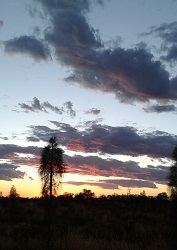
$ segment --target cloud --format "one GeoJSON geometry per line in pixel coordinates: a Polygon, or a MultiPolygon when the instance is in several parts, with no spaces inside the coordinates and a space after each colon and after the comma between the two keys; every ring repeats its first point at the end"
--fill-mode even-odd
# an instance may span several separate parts
{"type": "MultiPolygon", "coordinates": [[[[88,15],[95,3],[103,6],[103,1],[99,0],[95,1],[83,0],[37,0],[43,8],[39,10],[29,8],[31,16],[35,16],[37,12],[41,13],[42,10],[46,17],[46,22],[48,19],[48,26],[44,31],[44,40],[38,40],[33,36],[23,36],[4,42],[6,52],[13,53],[27,54],[31,56],[36,60],[47,60],[50,56],[49,46],[57,61],[61,64],[72,70],[72,74],[65,78],[66,81],[72,82],[76,82],[81,86],[85,88],[96,90],[106,93],[113,93],[117,99],[122,102],[131,103],[136,101],[161,100],[177,100],[177,77],[171,77],[169,72],[164,66],[160,60],[156,60],[145,44],[142,47],[142,43],[133,48],[127,49],[120,47],[120,43],[115,43],[114,38],[111,45],[108,49],[107,44],[102,41],[98,30],[94,29],[89,23],[88,15]]],[[[176,58],[176,37],[177,23],[175,22],[169,25],[165,24],[159,27],[152,27],[149,34],[156,34],[162,38],[166,44],[172,43],[172,46],[167,48],[169,53],[166,56],[166,60],[171,60],[176,58]]],[[[74,117],[74,111],[71,115],[74,117]]]]}
{"type": "Polygon", "coordinates": [[[48,113],[50,111],[55,112],[57,114],[61,115],[66,112],[72,118],[74,118],[76,116],[76,112],[73,109],[73,104],[69,101],[64,103],[62,107],[60,107],[60,108],[51,104],[47,101],[41,103],[39,99],[36,97],[34,97],[32,103],[31,101],[31,105],[23,103],[19,103],[18,105],[23,111],[27,113],[32,112],[43,112],[48,113]]]}
{"type": "Polygon", "coordinates": [[[164,23],[159,26],[152,26],[149,31],[149,32],[144,33],[141,35],[150,35],[154,34],[163,39],[166,44],[173,43],[177,43],[177,36],[176,38],[177,32],[177,22],[174,22],[170,23],[164,23]]]}
{"type": "Polygon", "coordinates": [[[58,114],[62,115],[64,111],[63,112],[63,108],[59,108],[56,106],[51,105],[49,102],[45,102],[42,104],[45,109],[48,109],[58,114]]]}
{"type": "Polygon", "coordinates": [[[154,182],[164,184],[166,184],[167,180],[167,176],[169,171],[169,167],[161,166],[154,167],[149,165],[145,168],[141,168],[137,162],[133,161],[128,161],[124,162],[119,160],[111,159],[110,158],[104,159],[98,156],[87,156],[75,155],[71,157],[72,156],[65,155],[65,159],[67,164],[68,172],[73,173],[81,175],[85,175],[100,176],[111,177],[128,178],[133,180],[137,179],[138,180],[143,180],[148,181],[154,183],[154,182]]]}
{"type": "Polygon", "coordinates": [[[73,107],[73,104],[69,101],[67,102],[64,103],[65,108],[66,106],[67,112],[70,116],[72,118],[74,118],[76,116],[76,112],[74,111],[72,107],[73,107]]]}
{"type": "Polygon", "coordinates": [[[4,140],[8,140],[8,137],[1,136],[1,132],[0,135],[0,139],[4,140]]]}
{"type": "Polygon", "coordinates": [[[155,131],[150,133],[142,132],[141,133],[135,128],[127,126],[125,127],[116,127],[104,125],[96,124],[89,126],[91,127],[82,128],[82,130],[75,128],[68,124],[62,123],[55,121],[50,122],[55,125],[57,129],[51,129],[47,127],[43,126],[31,126],[31,136],[41,140],[48,141],[49,136],[56,136],[61,145],[67,147],[67,149],[78,152],[97,153],[115,155],[121,155],[142,156],[146,155],[153,158],[155,157],[162,158],[171,158],[172,151],[177,144],[177,136],[173,135],[160,131],[155,131]]]}
{"type": "MultiPolygon", "coordinates": [[[[159,165],[155,167],[150,165],[145,168],[141,168],[138,163],[134,161],[130,161],[124,162],[123,161],[109,158],[102,158],[99,156],[94,156],[86,155],[88,156],[75,155],[71,156],[64,153],[64,160],[67,166],[67,172],[74,174],[85,175],[99,176],[121,178],[125,178],[140,181],[151,182],[151,188],[154,183],[166,184],[167,180],[167,176],[169,171],[169,167],[159,165]]],[[[2,161],[7,161],[7,163],[0,163],[0,178],[4,180],[10,180],[13,178],[23,178],[24,174],[23,172],[16,170],[21,166],[25,166],[38,167],[40,162],[40,157],[42,148],[34,147],[22,147],[15,145],[0,145],[0,157],[2,161]]],[[[105,183],[100,184],[100,186],[105,187],[105,183]]],[[[42,136],[47,137],[46,134],[42,136]]],[[[122,185],[120,183],[115,185],[122,185]]],[[[133,180],[132,184],[133,186],[133,180]]]]}
{"type": "Polygon", "coordinates": [[[97,115],[100,114],[101,110],[95,108],[91,108],[93,109],[90,109],[84,112],[87,114],[97,115]]]}
{"type": "MultiPolygon", "coordinates": [[[[94,144],[95,149],[94,152],[99,154],[95,156],[87,154],[86,156],[80,155],[78,151],[84,152],[86,149],[83,141],[87,140],[89,147],[87,151],[88,152],[92,151],[92,143],[91,136],[88,128],[84,133],[66,124],[60,124],[60,129],[51,129],[45,126],[35,126],[31,127],[32,132],[30,136],[27,136],[27,140],[32,142],[41,141],[48,143],[49,138],[52,136],[56,136],[58,140],[60,147],[66,147],[66,153],[64,153],[64,160],[67,166],[67,172],[73,174],[99,176],[103,176],[107,178],[114,177],[124,178],[134,180],[145,181],[144,183],[140,182],[137,186],[145,185],[146,181],[150,183],[153,189],[154,183],[166,184],[169,167],[161,165],[155,166],[149,165],[145,168],[140,167],[138,162],[130,160],[125,162],[123,161],[111,158],[110,154],[119,154],[120,152],[123,154],[131,154],[134,147],[136,151],[136,155],[146,154],[150,156],[152,151],[148,152],[149,148],[154,148],[153,154],[159,154],[158,157],[166,157],[162,154],[168,154],[167,148],[162,134],[155,133],[157,137],[162,136],[161,141],[158,137],[156,143],[151,143],[157,139],[153,134],[144,136],[146,137],[150,136],[152,141],[149,143],[147,138],[144,138],[144,144],[148,144],[145,152],[141,148],[138,144],[138,139],[134,146],[129,145],[130,141],[134,138],[130,138],[130,134],[124,135],[126,137],[122,141],[122,146],[116,145],[114,141],[108,141],[108,135],[106,135],[104,149],[100,140],[99,144],[96,137],[94,144]],[[68,149],[73,150],[73,156],[67,154],[68,149]],[[112,146],[115,150],[117,146],[117,150],[112,152],[112,146]],[[158,148],[154,146],[154,144],[158,144],[158,148]],[[108,146],[111,149],[107,150],[108,146]],[[107,155],[107,157],[102,157],[107,155]]],[[[25,166],[38,167],[40,162],[40,157],[42,148],[29,146],[27,147],[22,147],[11,144],[2,144],[0,147],[0,158],[2,162],[8,162],[0,164],[0,178],[7,180],[14,178],[22,178],[23,174],[17,171],[18,166],[25,166]],[[7,173],[8,168],[12,171],[7,173]]],[[[107,184],[111,185],[114,183],[103,182],[98,185],[105,189],[107,184]]],[[[53,122],[58,128],[59,126],[58,122],[53,122]]],[[[118,185],[123,186],[120,181],[118,185]]],[[[136,184],[132,182],[131,187],[136,184]]],[[[102,130],[105,129],[99,125],[102,130]]],[[[166,134],[167,138],[170,135],[166,134]]],[[[143,139],[139,138],[140,142],[143,139]]]]}
{"type": "Polygon", "coordinates": [[[67,182],[68,184],[73,185],[79,185],[77,186],[83,185],[87,185],[96,186],[103,189],[112,189],[110,190],[117,189],[121,189],[121,187],[138,188],[157,188],[155,184],[152,182],[139,180],[125,179],[102,179],[98,181],[93,181],[77,182],[71,181],[67,182]]]}
{"type": "Polygon", "coordinates": [[[161,53],[162,51],[166,52],[166,54],[165,56],[161,56],[161,60],[162,59],[168,62],[177,62],[177,22],[174,22],[170,23],[164,23],[159,26],[152,26],[149,31],[150,32],[143,33],[142,36],[150,35],[154,35],[155,34],[156,36],[161,38],[163,42],[161,48],[161,53]]]}
{"type": "Polygon", "coordinates": [[[40,155],[41,149],[38,147],[28,146],[30,147],[21,147],[16,145],[10,144],[1,144],[0,147],[0,159],[7,160],[5,159],[11,160],[14,154],[19,153],[35,155],[40,155]]]}
{"type": "Polygon", "coordinates": [[[0,147],[0,160],[1,158],[0,167],[0,180],[10,181],[15,178],[24,178],[26,175],[26,173],[19,170],[18,168],[23,165],[34,166],[39,165],[39,158],[41,151],[41,149],[37,147],[31,147],[33,146],[27,147],[21,147],[16,145],[10,144],[1,144],[0,147]]]}
{"type": "Polygon", "coordinates": [[[173,105],[161,105],[155,104],[157,105],[148,106],[147,108],[143,108],[144,111],[148,113],[154,112],[158,113],[169,112],[175,112],[176,114],[177,110],[177,107],[173,105]]]}
{"type": "Polygon", "coordinates": [[[49,49],[45,42],[41,40],[37,40],[36,37],[32,36],[28,36],[24,35],[25,36],[19,36],[21,37],[11,39],[4,42],[5,50],[6,53],[11,54],[23,54],[31,56],[31,57],[37,61],[46,60],[50,57],[50,54],[49,49]]]}
{"type": "Polygon", "coordinates": [[[2,19],[1,21],[0,19],[0,28],[2,28],[4,24],[2,19]]]}
{"type": "Polygon", "coordinates": [[[67,77],[65,81],[75,81],[83,87],[98,90],[104,92],[113,93],[121,102],[146,101],[150,99],[159,100],[177,100],[177,78],[170,78],[170,74],[164,67],[160,61],[156,61],[151,53],[146,48],[146,46],[138,46],[132,49],[125,49],[116,44],[111,49],[105,49],[98,32],[94,28],[90,26],[86,17],[88,12],[90,11],[90,1],[75,1],[74,4],[72,0],[62,1],[53,1],[49,4],[47,0],[43,1],[39,0],[50,17],[51,23],[50,31],[49,29],[45,31],[45,38],[48,42],[55,50],[55,55],[59,62],[73,70],[73,74],[67,77]]]}
{"type": "Polygon", "coordinates": [[[11,179],[18,178],[23,179],[25,175],[25,173],[20,171],[16,169],[20,166],[11,164],[4,163],[2,164],[0,164],[0,180],[11,181],[13,180],[11,179]]]}

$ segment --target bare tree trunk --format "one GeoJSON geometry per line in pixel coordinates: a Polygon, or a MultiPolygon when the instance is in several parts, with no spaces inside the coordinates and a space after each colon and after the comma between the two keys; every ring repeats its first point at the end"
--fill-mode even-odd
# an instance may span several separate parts
{"type": "Polygon", "coordinates": [[[52,197],[52,190],[53,182],[52,184],[53,180],[52,182],[53,178],[53,142],[52,144],[51,155],[50,170],[50,200],[52,197]]]}

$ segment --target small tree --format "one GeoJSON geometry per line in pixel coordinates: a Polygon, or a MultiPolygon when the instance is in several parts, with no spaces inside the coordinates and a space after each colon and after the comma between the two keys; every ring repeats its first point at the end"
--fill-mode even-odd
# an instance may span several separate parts
{"type": "Polygon", "coordinates": [[[144,189],[141,193],[140,191],[140,196],[141,196],[145,197],[146,195],[146,193],[144,189]]]}
{"type": "Polygon", "coordinates": [[[65,169],[63,161],[63,150],[58,147],[58,145],[57,141],[55,137],[51,137],[49,141],[49,144],[42,150],[41,159],[41,163],[39,167],[38,172],[42,182],[42,196],[45,197],[52,197],[52,195],[56,195],[59,187],[61,177],[65,171],[65,169]]]}
{"type": "Polygon", "coordinates": [[[13,184],[12,186],[9,193],[9,198],[16,198],[20,196],[17,192],[15,187],[13,184]]]}
{"type": "Polygon", "coordinates": [[[169,179],[168,186],[170,191],[170,195],[172,199],[176,197],[177,197],[177,146],[176,146],[173,151],[172,153],[172,157],[174,162],[172,166],[171,165],[170,170],[168,178],[169,179]]]}
{"type": "Polygon", "coordinates": [[[90,199],[95,198],[95,193],[90,190],[86,189],[83,189],[81,193],[80,191],[80,193],[75,195],[76,198],[86,199],[90,199]]]}
{"type": "Polygon", "coordinates": [[[156,197],[157,199],[164,200],[168,200],[168,196],[166,192],[163,192],[159,193],[156,197]]]}
{"type": "Polygon", "coordinates": [[[16,189],[14,185],[12,185],[12,186],[9,193],[9,204],[8,208],[9,212],[9,216],[12,223],[13,222],[16,220],[17,212],[17,204],[18,206],[17,201],[19,200],[15,199],[21,196],[18,194],[16,189]]]}

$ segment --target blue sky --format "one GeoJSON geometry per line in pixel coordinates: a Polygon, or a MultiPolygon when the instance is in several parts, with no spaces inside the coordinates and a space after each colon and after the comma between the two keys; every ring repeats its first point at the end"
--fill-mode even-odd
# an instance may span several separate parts
{"type": "Polygon", "coordinates": [[[56,136],[60,145],[65,151],[64,155],[68,170],[64,177],[61,192],[78,192],[84,188],[92,189],[96,194],[126,193],[129,187],[132,193],[140,193],[143,189],[150,195],[155,195],[163,191],[168,191],[166,185],[168,172],[171,165],[171,152],[177,144],[176,124],[177,104],[177,77],[176,72],[177,50],[177,22],[176,17],[177,1],[173,0],[128,0],[78,0],[74,1],[68,0],[22,0],[0,1],[0,54],[1,70],[0,79],[1,89],[0,98],[1,112],[0,135],[0,188],[5,196],[9,193],[10,187],[14,184],[22,196],[38,196],[40,192],[40,183],[37,174],[41,151],[51,136],[56,136]]]}

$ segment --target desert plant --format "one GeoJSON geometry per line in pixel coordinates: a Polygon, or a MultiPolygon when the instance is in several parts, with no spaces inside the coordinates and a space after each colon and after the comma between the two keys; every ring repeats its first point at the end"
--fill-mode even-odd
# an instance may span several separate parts
{"type": "Polygon", "coordinates": [[[57,191],[60,183],[60,180],[62,176],[65,171],[65,169],[63,161],[63,150],[58,147],[58,145],[57,141],[55,137],[51,137],[49,141],[49,144],[42,150],[41,159],[41,163],[38,172],[42,182],[42,196],[45,197],[49,196],[51,199],[52,195],[57,195],[57,191]]]}

